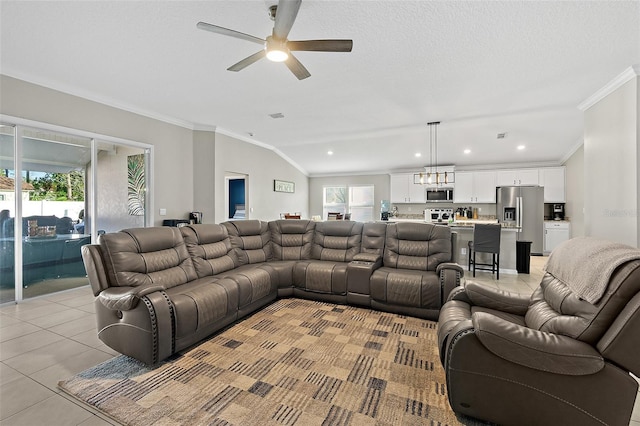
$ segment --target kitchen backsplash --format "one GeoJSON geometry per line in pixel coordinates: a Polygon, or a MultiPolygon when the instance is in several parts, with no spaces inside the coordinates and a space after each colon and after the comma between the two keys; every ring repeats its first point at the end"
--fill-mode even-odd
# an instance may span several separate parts
{"type": "Polygon", "coordinates": [[[476,204],[442,203],[432,203],[428,204],[422,203],[420,204],[393,204],[392,207],[397,207],[398,215],[399,218],[404,217],[403,215],[410,215],[405,218],[416,218],[423,217],[425,208],[453,208],[454,210],[461,207],[470,207],[479,209],[478,214],[480,216],[485,216],[496,215],[496,204],[476,204]]]}
{"type": "MultiPolygon", "coordinates": [[[[408,214],[398,213],[395,217],[399,219],[410,219],[423,220],[424,218],[424,214],[408,214]]],[[[493,215],[478,215],[478,220],[495,220],[497,216],[493,215]]],[[[463,219],[466,220],[466,218],[463,219]]]]}

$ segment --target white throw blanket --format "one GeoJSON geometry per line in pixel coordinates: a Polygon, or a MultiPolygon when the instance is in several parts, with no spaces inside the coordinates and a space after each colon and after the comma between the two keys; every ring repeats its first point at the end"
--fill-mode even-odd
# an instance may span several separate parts
{"type": "Polygon", "coordinates": [[[611,276],[617,267],[626,262],[640,258],[640,249],[618,243],[596,239],[591,237],[579,237],[567,241],[558,246],[551,254],[543,269],[565,284],[571,290],[583,299],[593,304],[597,303],[605,293],[611,276]]]}

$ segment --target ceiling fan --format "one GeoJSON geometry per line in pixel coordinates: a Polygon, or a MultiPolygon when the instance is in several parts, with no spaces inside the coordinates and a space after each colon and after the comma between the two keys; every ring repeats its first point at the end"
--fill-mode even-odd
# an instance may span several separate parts
{"type": "Polygon", "coordinates": [[[240,32],[204,22],[198,22],[197,28],[208,31],[245,40],[263,45],[263,49],[231,66],[226,70],[238,72],[266,56],[270,60],[276,62],[283,62],[299,80],[309,77],[310,73],[291,52],[298,51],[347,52],[351,52],[353,44],[352,40],[341,40],[337,39],[327,40],[311,40],[289,41],[287,37],[293,25],[302,0],[279,0],[278,5],[271,6],[269,10],[271,18],[275,21],[272,34],[264,39],[240,32]]]}

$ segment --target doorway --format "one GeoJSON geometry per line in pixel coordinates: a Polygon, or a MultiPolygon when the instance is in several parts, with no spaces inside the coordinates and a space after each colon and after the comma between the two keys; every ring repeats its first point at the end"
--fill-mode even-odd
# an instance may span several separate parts
{"type": "Polygon", "coordinates": [[[247,183],[248,175],[240,174],[230,174],[225,177],[226,184],[225,189],[226,194],[225,199],[225,220],[243,220],[248,219],[247,194],[247,183]]]}

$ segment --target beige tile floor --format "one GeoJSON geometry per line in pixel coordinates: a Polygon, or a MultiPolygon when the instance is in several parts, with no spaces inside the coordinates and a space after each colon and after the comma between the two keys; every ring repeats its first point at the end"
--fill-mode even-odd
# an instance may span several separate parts
{"type": "MultiPolygon", "coordinates": [[[[40,425],[110,425],[115,423],[69,398],[56,387],[58,382],[114,356],[115,352],[96,338],[93,297],[88,286],[33,299],[20,303],[0,306],[0,425],[40,425]]],[[[497,282],[489,272],[477,272],[476,280],[510,291],[531,292],[539,283],[546,257],[532,257],[530,274],[503,274],[497,282]]],[[[640,426],[640,395],[638,396],[630,426],[640,426]]]]}

